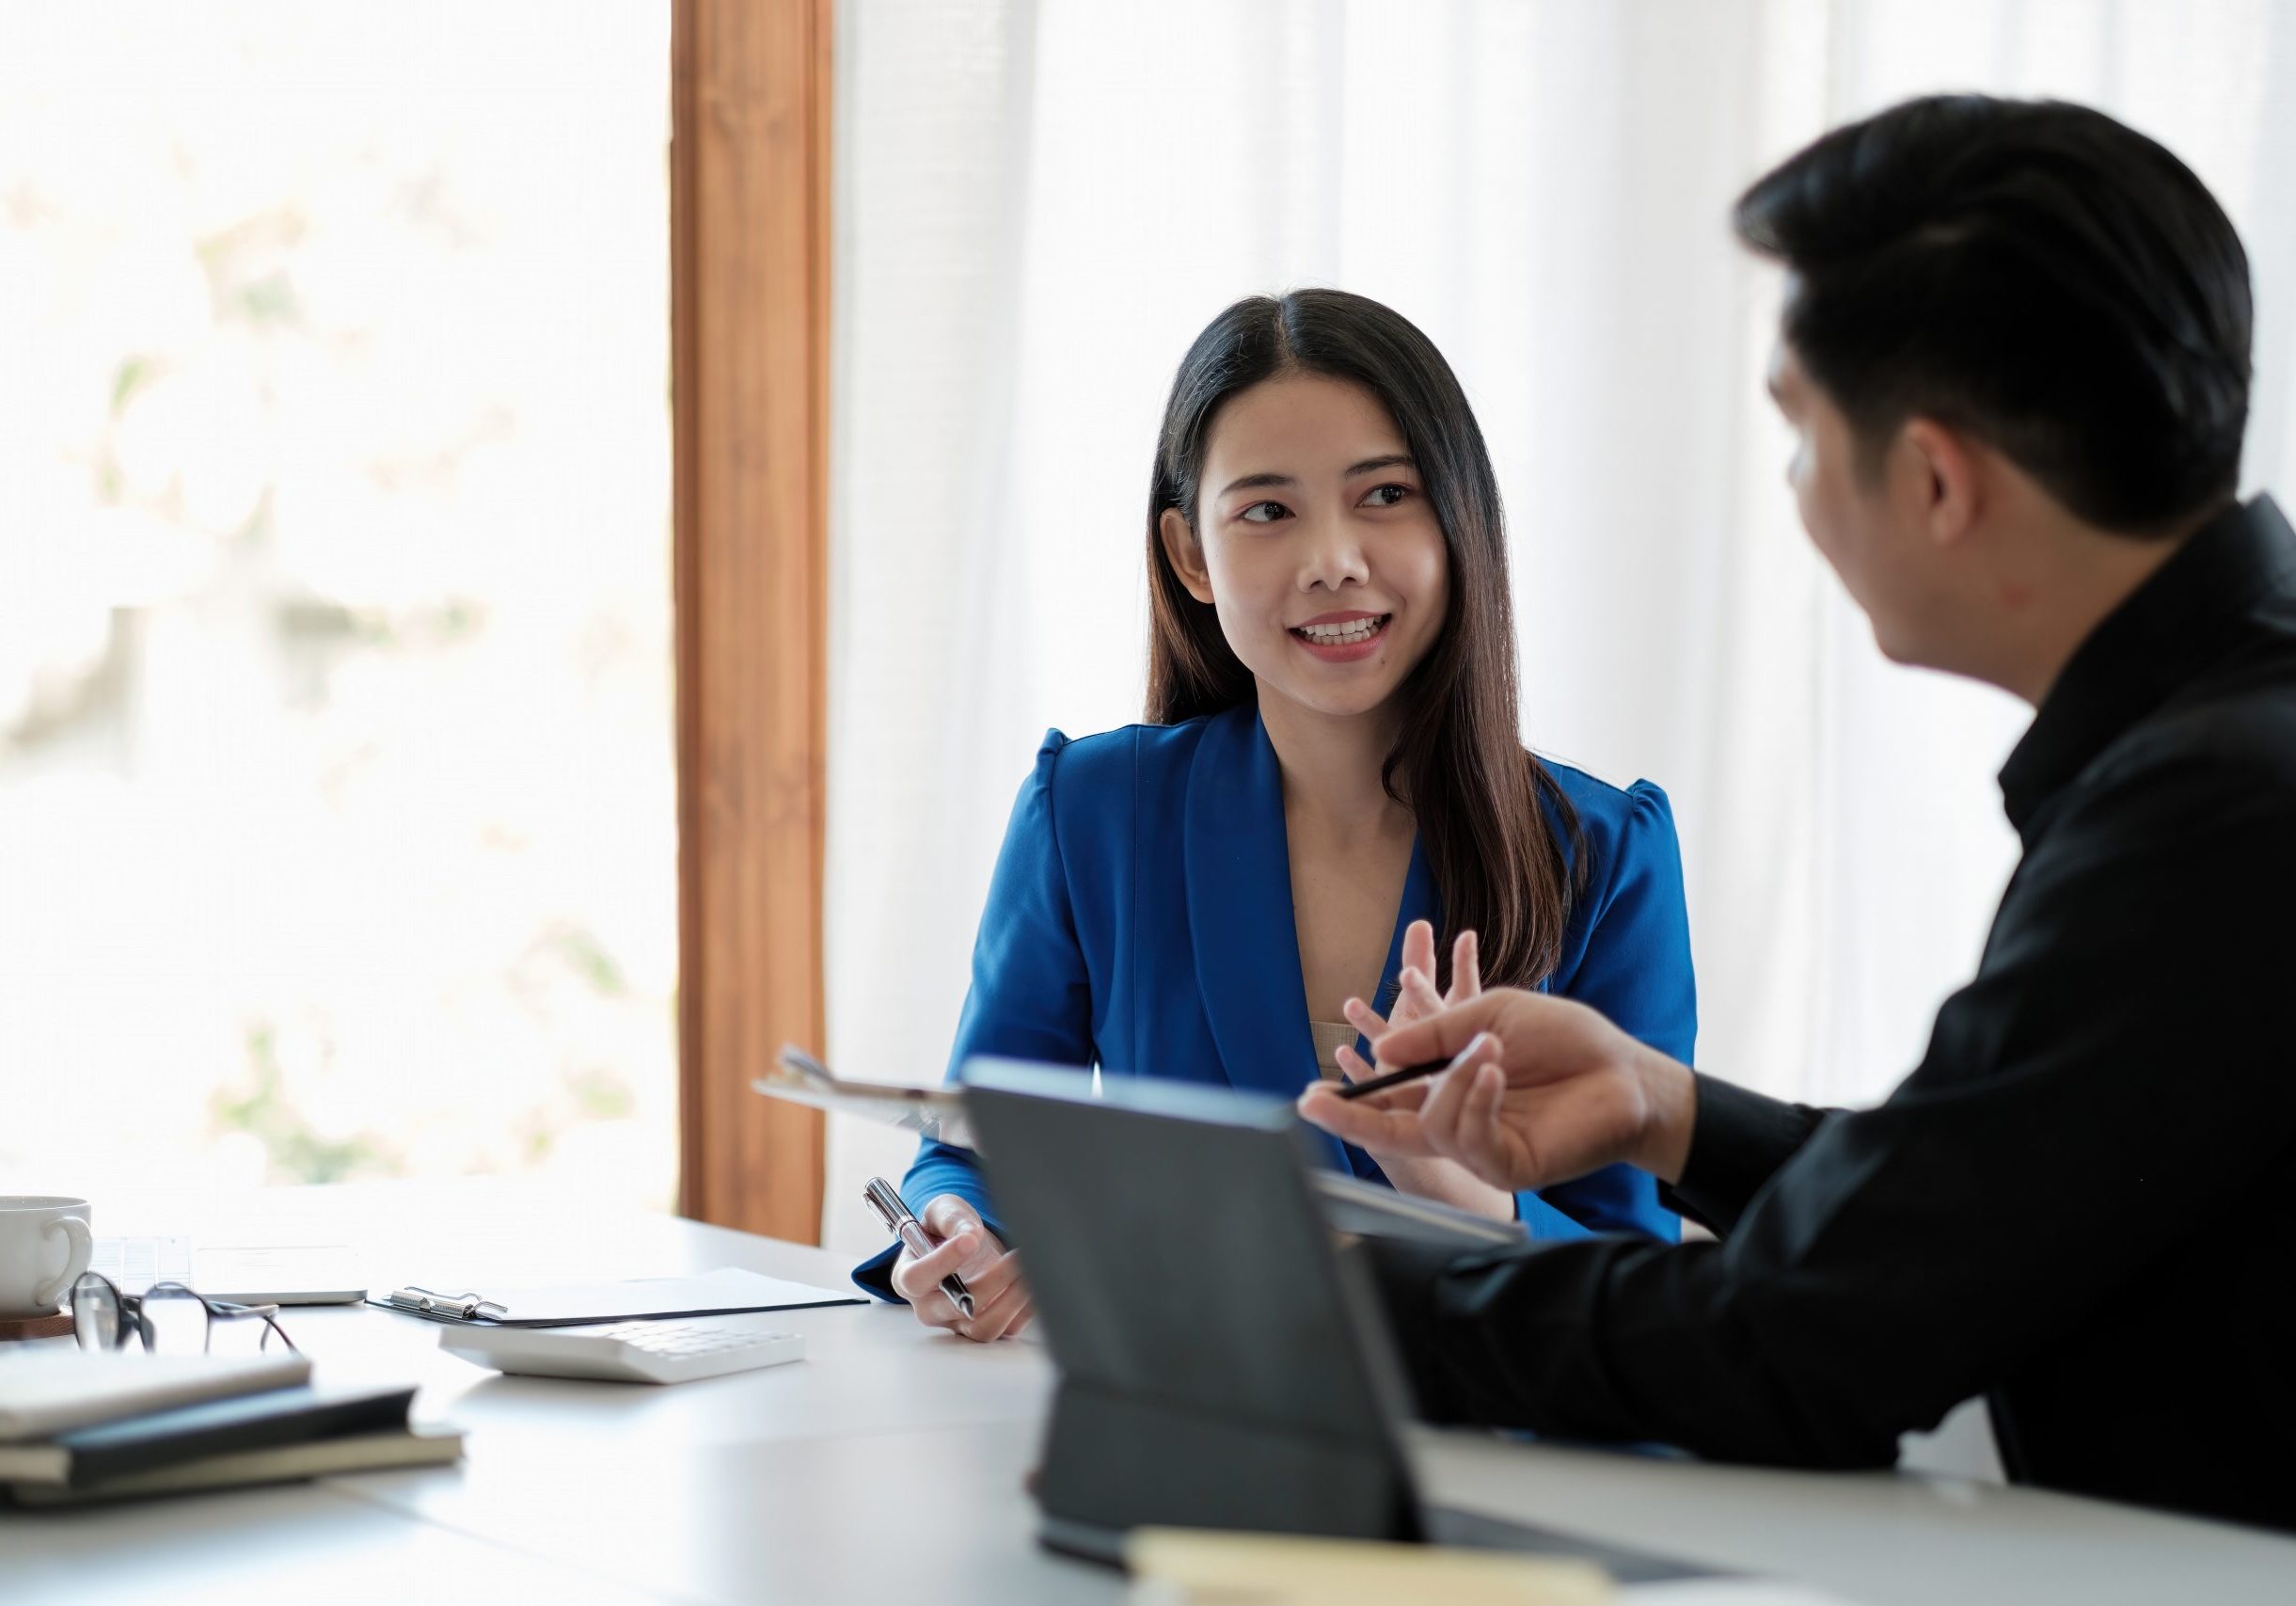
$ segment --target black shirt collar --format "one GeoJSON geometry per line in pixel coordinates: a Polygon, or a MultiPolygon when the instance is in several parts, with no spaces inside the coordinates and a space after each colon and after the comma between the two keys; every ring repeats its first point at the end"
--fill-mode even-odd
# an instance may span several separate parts
{"type": "Polygon", "coordinates": [[[2224,650],[2225,637],[2204,627],[2245,609],[2268,587],[2296,575],[2296,533],[2270,497],[2260,496],[2245,505],[2235,502],[2202,527],[2125,602],[2096,628],[2069,660],[1999,774],[2007,817],[2021,835],[2037,811],[2114,739],[2158,707],[2212,654],[2224,650]]]}

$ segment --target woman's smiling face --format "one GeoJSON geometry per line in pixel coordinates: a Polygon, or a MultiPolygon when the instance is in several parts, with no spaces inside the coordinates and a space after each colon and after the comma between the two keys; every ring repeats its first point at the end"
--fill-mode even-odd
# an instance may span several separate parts
{"type": "Polygon", "coordinates": [[[1449,580],[1446,542],[1407,445],[1381,401],[1361,386],[1318,374],[1290,374],[1268,379],[1227,399],[1214,418],[1206,450],[1194,531],[1177,510],[1163,514],[1159,533],[1175,569],[1193,596],[1214,605],[1225,640],[1258,680],[1263,702],[1272,692],[1322,715],[1356,716],[1382,708],[1432,645],[1445,622],[1449,580]]]}

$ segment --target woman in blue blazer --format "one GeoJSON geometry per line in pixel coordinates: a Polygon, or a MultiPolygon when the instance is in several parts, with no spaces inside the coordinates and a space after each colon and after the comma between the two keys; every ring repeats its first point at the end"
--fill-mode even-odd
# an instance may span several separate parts
{"type": "MultiPolygon", "coordinates": [[[[1198,337],[1177,374],[1160,442],[1148,521],[1152,615],[1148,723],[1074,740],[1051,731],[1016,803],[984,912],[949,1075],[975,1055],[996,1055],[1295,1095],[1320,1075],[1360,1075],[1376,997],[1405,1021],[1490,982],[1537,987],[1581,999],[1671,1057],[1691,1058],[1696,1009],[1678,850],[1665,794],[1645,781],[1623,791],[1525,751],[1518,733],[1512,614],[1496,485],[1473,413],[1448,364],[1416,326],[1379,304],[1336,291],[1306,291],[1234,305],[1198,337]],[[1439,964],[1435,930],[1453,937],[1439,964]]],[[[864,1289],[913,1303],[921,1319],[983,1341],[1016,1333],[1030,1319],[1026,1289],[973,1153],[926,1143],[901,1190],[940,1247],[924,1258],[891,1248],[856,1271],[864,1289]],[[972,1285],[975,1313],[964,1317],[937,1287],[951,1269],[972,1285]]],[[[1449,1161],[1370,1154],[1325,1137],[1332,1165],[1465,1208],[1520,1218],[1534,1237],[1677,1231],[1649,1175],[1620,1166],[1537,1193],[1499,1194],[1449,1161]]]]}

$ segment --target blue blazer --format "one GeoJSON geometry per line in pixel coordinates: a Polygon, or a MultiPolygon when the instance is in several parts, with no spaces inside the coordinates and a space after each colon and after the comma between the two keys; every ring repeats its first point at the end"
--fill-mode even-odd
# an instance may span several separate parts
{"type": "MultiPolygon", "coordinates": [[[[1100,1068],[1104,1075],[1165,1075],[1293,1097],[1319,1075],[1300,971],[1278,763],[1254,705],[1168,726],[1134,725],[1076,740],[1050,731],[1015,804],[979,928],[969,991],[950,1059],[949,1079],[975,1054],[1100,1068]]],[[[1546,989],[1588,1003],[1637,1037],[1685,1063],[1693,1058],[1695,995],[1678,843],[1665,793],[1646,781],[1622,792],[1561,764],[1546,767],[1576,811],[1590,865],[1546,989]]],[[[1532,1237],[1550,1239],[1624,1231],[1672,1239],[1680,1229],[1647,1173],[1617,1165],[1573,1182],[1518,1196],[1518,1213],[1532,1237]]],[[[945,1191],[965,1197],[1004,1235],[972,1152],[926,1141],[901,1187],[913,1211],[945,1191]]],[[[1404,929],[1417,917],[1442,924],[1433,875],[1416,842],[1382,979],[1383,999],[1396,990],[1404,929]]],[[[1386,1180],[1364,1152],[1326,1137],[1330,1164],[1371,1180],[1386,1180]]],[[[892,1247],[855,1271],[863,1288],[891,1300],[892,1247]]]]}

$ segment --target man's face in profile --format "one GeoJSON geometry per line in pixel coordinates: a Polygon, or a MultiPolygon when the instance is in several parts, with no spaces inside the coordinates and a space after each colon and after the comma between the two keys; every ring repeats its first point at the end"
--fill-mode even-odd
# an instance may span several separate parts
{"type": "Polygon", "coordinates": [[[1891,490],[1892,467],[1886,459],[1876,473],[1859,461],[1860,445],[1849,420],[1805,369],[1782,333],[1774,346],[1768,375],[1768,391],[1796,437],[1786,473],[1804,527],[1854,601],[1867,615],[1883,654],[1899,662],[1924,662],[1914,624],[1936,580],[1924,561],[1932,556],[1916,525],[1901,515],[1891,490]]]}

